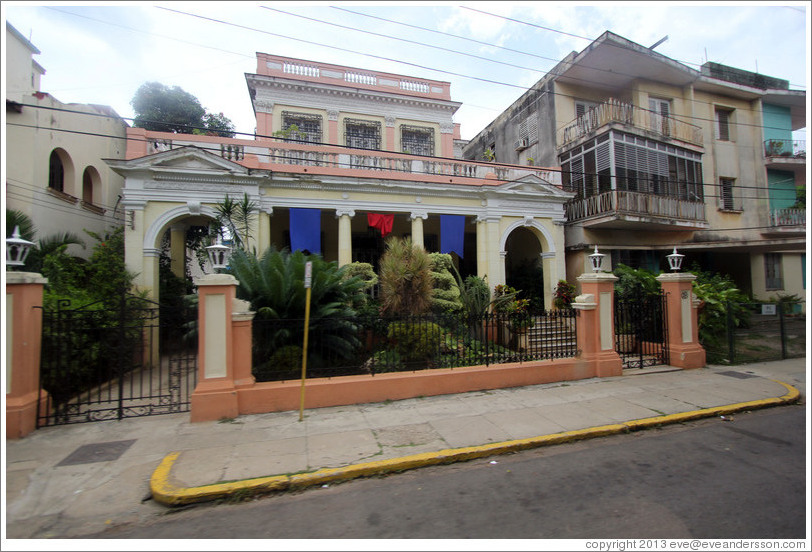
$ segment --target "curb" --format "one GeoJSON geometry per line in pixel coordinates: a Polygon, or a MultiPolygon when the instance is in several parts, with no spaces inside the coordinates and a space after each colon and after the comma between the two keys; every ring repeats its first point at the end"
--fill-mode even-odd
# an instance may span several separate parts
{"type": "Polygon", "coordinates": [[[181,487],[172,482],[171,469],[181,453],[173,452],[165,456],[151,476],[150,489],[154,500],[167,506],[177,506],[226,498],[232,496],[247,496],[278,491],[297,490],[333,482],[345,481],[357,478],[395,473],[427,466],[447,464],[553,445],[628,432],[750,410],[795,403],[800,399],[799,389],[778,380],[770,380],[783,386],[788,392],[779,397],[737,403],[674,414],[646,418],[620,423],[484,445],[441,450],[436,452],[419,454],[334,468],[326,468],[303,474],[269,476],[194,487],[181,487]]]}

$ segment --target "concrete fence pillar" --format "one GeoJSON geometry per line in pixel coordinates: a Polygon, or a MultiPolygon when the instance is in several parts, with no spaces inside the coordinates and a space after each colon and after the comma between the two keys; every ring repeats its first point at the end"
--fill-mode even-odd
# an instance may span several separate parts
{"type": "Polygon", "coordinates": [[[48,280],[37,273],[17,272],[6,272],[6,439],[15,439],[23,437],[36,429],[40,390],[40,367],[42,328],[42,309],[43,289],[48,280]]]}
{"type": "Polygon", "coordinates": [[[666,296],[669,357],[669,365],[685,369],[705,367],[706,355],[704,348],[699,344],[698,331],[698,312],[699,302],[694,295],[692,289],[692,282],[696,279],[695,275],[688,273],[664,273],[657,277],[666,296]]]}
{"type": "Polygon", "coordinates": [[[615,350],[614,311],[614,282],[619,278],[609,273],[592,273],[580,275],[577,279],[581,285],[582,294],[576,297],[571,306],[580,311],[577,326],[577,341],[581,362],[592,366],[596,377],[622,376],[622,360],[615,350]]]}
{"type": "Polygon", "coordinates": [[[234,381],[235,388],[239,389],[253,386],[256,380],[252,373],[252,321],[256,312],[250,311],[250,302],[242,300],[235,299],[232,315],[232,328],[233,344],[232,351],[233,355],[234,381]]]}
{"type": "Polygon", "coordinates": [[[192,422],[217,420],[224,418],[234,418],[239,414],[235,381],[234,358],[234,335],[232,321],[232,315],[238,282],[232,275],[218,274],[204,276],[195,280],[199,295],[198,318],[198,383],[190,399],[192,422]]]}

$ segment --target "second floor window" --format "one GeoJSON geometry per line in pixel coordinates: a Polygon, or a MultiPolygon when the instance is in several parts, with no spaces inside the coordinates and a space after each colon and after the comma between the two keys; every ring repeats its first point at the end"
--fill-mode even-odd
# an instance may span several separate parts
{"type": "Polygon", "coordinates": [[[735,178],[719,177],[719,209],[730,211],[741,210],[741,206],[740,206],[736,196],[735,183],[735,178]]]}
{"type": "Polygon", "coordinates": [[[730,125],[732,112],[729,110],[721,108],[716,108],[715,113],[715,139],[722,141],[730,141],[731,139],[730,125]]]}
{"type": "Polygon", "coordinates": [[[311,143],[322,143],[322,116],[316,115],[284,111],[282,114],[282,127],[284,131],[290,130],[292,126],[297,127],[295,131],[290,132],[289,138],[295,141],[311,143]]]}
{"type": "Polygon", "coordinates": [[[423,127],[403,125],[401,128],[401,152],[425,156],[434,156],[434,130],[429,127],[423,127]]]}
{"type": "Polygon", "coordinates": [[[354,119],[345,119],[345,143],[348,147],[363,149],[372,149],[377,150],[381,149],[381,126],[380,122],[369,121],[354,119]]]}
{"type": "Polygon", "coordinates": [[[56,150],[51,152],[49,163],[49,172],[48,187],[59,192],[64,192],[64,169],[62,161],[56,150]]]}

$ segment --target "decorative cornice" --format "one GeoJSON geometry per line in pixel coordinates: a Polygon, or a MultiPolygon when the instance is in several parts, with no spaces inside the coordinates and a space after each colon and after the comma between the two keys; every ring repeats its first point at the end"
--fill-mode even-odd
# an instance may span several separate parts
{"type": "Polygon", "coordinates": [[[454,130],[454,124],[452,123],[440,123],[440,130],[441,134],[453,134],[454,130]]]}
{"type": "Polygon", "coordinates": [[[339,110],[329,109],[327,111],[329,121],[337,121],[339,116],[339,110]]]}
{"type": "Polygon", "coordinates": [[[274,106],[274,102],[266,99],[255,99],[254,102],[254,106],[256,111],[266,113],[272,113],[274,106]]]}

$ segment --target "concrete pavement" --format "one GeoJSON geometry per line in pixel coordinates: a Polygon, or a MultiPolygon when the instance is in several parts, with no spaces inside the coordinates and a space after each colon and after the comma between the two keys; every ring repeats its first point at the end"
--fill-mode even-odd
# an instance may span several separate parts
{"type": "Polygon", "coordinates": [[[300,423],[298,411],[244,416],[231,420],[191,424],[187,413],[38,429],[24,439],[5,442],[6,478],[5,539],[81,537],[120,524],[146,521],[172,511],[166,504],[181,504],[218,498],[238,498],[254,492],[327,485],[340,480],[474,458],[688,420],[792,402],[806,395],[806,359],[790,360],[734,366],[716,366],[684,371],[666,367],[644,371],[628,371],[622,376],[397,401],[308,410],[300,423]]]}

